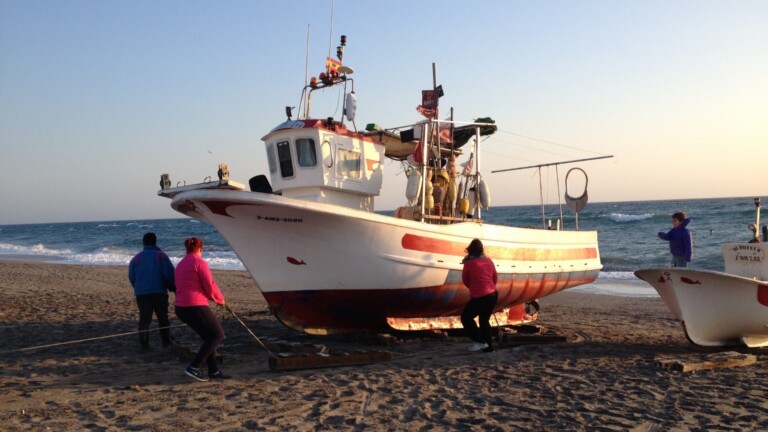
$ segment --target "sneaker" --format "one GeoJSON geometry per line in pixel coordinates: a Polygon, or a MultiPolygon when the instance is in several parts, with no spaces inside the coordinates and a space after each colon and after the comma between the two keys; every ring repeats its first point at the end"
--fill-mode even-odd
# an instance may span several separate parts
{"type": "Polygon", "coordinates": [[[488,344],[481,342],[476,342],[471,345],[470,345],[468,349],[470,352],[474,352],[488,348],[488,344]]]}
{"type": "Polygon", "coordinates": [[[485,348],[481,350],[485,353],[491,353],[495,351],[495,348],[492,346],[488,346],[485,348]]]}
{"type": "Polygon", "coordinates": [[[231,376],[226,374],[225,374],[219,370],[212,374],[209,374],[209,378],[215,380],[226,380],[231,378],[231,376]]]}
{"type": "Polygon", "coordinates": [[[187,375],[198,380],[203,382],[208,381],[209,378],[203,375],[203,374],[199,368],[195,368],[191,366],[188,366],[185,371],[186,375],[187,375]]]}

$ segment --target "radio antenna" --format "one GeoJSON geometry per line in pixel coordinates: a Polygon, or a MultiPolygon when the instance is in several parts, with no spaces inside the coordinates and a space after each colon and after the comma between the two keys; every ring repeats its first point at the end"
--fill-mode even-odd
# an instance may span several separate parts
{"type": "Polygon", "coordinates": [[[329,40],[329,44],[328,57],[331,57],[332,41],[333,29],[334,9],[334,2],[335,1],[331,0],[331,16],[330,25],[329,40]]]}
{"type": "Polygon", "coordinates": [[[311,25],[309,24],[308,23],[307,30],[306,55],[305,64],[305,80],[304,87],[306,87],[308,83],[308,66],[309,60],[310,38],[310,29],[311,25]]]}

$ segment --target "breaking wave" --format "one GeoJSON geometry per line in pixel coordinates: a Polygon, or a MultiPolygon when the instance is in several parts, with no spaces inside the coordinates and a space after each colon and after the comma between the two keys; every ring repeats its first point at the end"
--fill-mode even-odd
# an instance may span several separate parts
{"type": "Polygon", "coordinates": [[[621,223],[639,221],[649,219],[654,217],[654,214],[644,213],[646,214],[629,214],[615,213],[611,213],[609,217],[613,222],[621,223]]]}

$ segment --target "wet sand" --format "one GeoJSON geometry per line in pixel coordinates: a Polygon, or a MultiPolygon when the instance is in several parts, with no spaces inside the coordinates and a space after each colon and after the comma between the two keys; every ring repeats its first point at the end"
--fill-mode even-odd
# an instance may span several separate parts
{"type": "MultiPolygon", "coordinates": [[[[205,430],[209,431],[282,430],[604,430],[615,431],[722,430],[768,430],[767,354],[753,350],[759,361],[751,366],[686,373],[660,368],[654,360],[660,355],[695,360],[708,354],[689,345],[681,328],[658,298],[633,298],[566,292],[542,299],[538,324],[548,332],[566,337],[566,342],[503,348],[494,353],[468,353],[468,340],[458,333],[402,335],[388,338],[327,338],[306,336],[285,328],[273,318],[247,272],[213,271],[231,307],[257,335],[307,344],[323,344],[333,351],[388,350],[393,360],[369,365],[277,372],[268,369],[268,356],[242,326],[225,311],[215,307],[228,336],[218,351],[224,356],[223,370],[234,377],[228,381],[199,383],[182,373],[187,363],[173,350],[160,348],[159,334],[152,333],[153,350],[141,353],[136,334],[137,310],[125,267],[68,265],[0,260],[0,337],[3,355],[0,364],[0,426],[4,430],[205,430]]],[[[172,335],[179,343],[196,351],[199,341],[192,330],[180,324],[171,311],[172,335]]]]}

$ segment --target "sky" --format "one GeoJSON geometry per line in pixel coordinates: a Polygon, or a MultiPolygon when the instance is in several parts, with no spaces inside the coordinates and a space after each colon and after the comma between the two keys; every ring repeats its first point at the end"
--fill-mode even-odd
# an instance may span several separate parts
{"type": "MultiPolygon", "coordinates": [[[[432,64],[446,95],[439,100],[442,114],[453,108],[457,121],[491,116],[500,130],[481,144],[481,171],[491,190],[492,205],[553,204],[563,199],[565,173],[576,166],[587,171],[590,202],[768,196],[768,2],[763,0],[523,1],[390,0],[386,2],[344,0],[286,1],[106,1],[0,0],[0,224],[127,220],[181,217],[157,193],[161,173],[169,173],[172,183],[197,183],[216,174],[218,162],[228,162],[232,178],[246,184],[251,176],[268,173],[262,136],[285,119],[284,106],[297,106],[306,77],[319,74],[342,34],[348,37],[343,62],[354,69],[358,130],[371,122],[389,128],[422,120],[415,108],[421,101],[421,90],[432,88],[432,64]],[[614,158],[540,169],[491,173],[503,169],[607,155],[614,158]]],[[[376,210],[391,210],[405,203],[405,177],[401,163],[387,162],[383,193],[376,201],[376,210]]],[[[314,105],[313,115],[338,117],[337,94],[327,91],[330,103],[314,105]]],[[[584,187],[575,174],[568,193],[579,196],[584,187]]]]}

